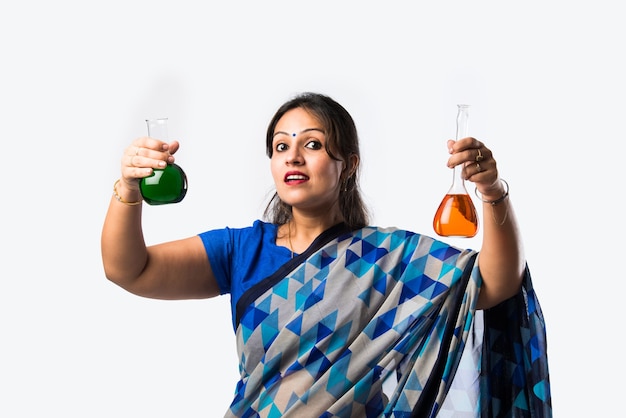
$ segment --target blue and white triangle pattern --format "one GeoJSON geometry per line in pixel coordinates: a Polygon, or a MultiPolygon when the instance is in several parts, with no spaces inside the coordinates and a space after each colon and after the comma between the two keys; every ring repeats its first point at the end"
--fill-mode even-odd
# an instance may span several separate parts
{"type": "Polygon", "coordinates": [[[475,302],[478,286],[474,282],[458,318],[451,317],[450,296],[473,252],[459,250],[439,241],[407,231],[369,227],[338,238],[325,246],[255,301],[242,316],[237,332],[241,377],[230,412],[237,417],[280,417],[289,411],[304,416],[341,416],[380,417],[386,407],[395,417],[410,412],[429,376],[428,371],[436,361],[445,322],[450,320],[456,323],[455,341],[452,345],[448,369],[453,370],[458,362],[471,322],[471,307],[475,302]],[[398,374],[403,389],[387,400],[381,390],[385,378],[398,374]],[[424,366],[415,370],[416,361],[424,366]]]}

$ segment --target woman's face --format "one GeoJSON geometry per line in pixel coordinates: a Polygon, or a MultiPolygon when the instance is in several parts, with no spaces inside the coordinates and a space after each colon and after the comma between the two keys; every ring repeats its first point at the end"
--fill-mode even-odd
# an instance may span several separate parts
{"type": "Polygon", "coordinates": [[[338,201],[341,174],[343,163],[332,159],[326,151],[326,138],[323,127],[317,119],[304,109],[298,108],[289,111],[283,115],[276,125],[273,138],[273,154],[271,158],[271,170],[277,192],[282,201],[292,206],[294,210],[317,211],[326,211],[338,201]]]}

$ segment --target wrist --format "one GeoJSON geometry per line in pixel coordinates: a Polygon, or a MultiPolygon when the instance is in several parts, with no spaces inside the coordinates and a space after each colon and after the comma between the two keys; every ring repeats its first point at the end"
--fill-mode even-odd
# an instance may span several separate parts
{"type": "Polygon", "coordinates": [[[494,206],[500,203],[506,199],[509,195],[509,185],[504,179],[500,179],[501,187],[498,187],[499,190],[490,190],[488,193],[484,194],[478,191],[478,188],[475,188],[475,193],[478,198],[484,203],[494,206]]]}
{"type": "Polygon", "coordinates": [[[119,202],[129,206],[133,206],[141,204],[144,201],[138,188],[129,188],[126,182],[123,182],[119,179],[115,181],[113,188],[113,192],[114,196],[119,202]]]}

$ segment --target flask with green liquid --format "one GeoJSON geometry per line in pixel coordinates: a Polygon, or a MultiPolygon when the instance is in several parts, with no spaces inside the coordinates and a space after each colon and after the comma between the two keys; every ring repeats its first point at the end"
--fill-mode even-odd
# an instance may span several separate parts
{"type": "MultiPolygon", "coordinates": [[[[181,202],[185,196],[187,191],[187,180],[186,175],[179,165],[172,163],[161,169],[153,169],[153,174],[140,180],[140,191],[145,202],[151,205],[160,205],[181,202]]],[[[168,118],[160,118],[158,119],[147,119],[148,136],[165,141],[169,140],[167,128],[168,118]]]]}

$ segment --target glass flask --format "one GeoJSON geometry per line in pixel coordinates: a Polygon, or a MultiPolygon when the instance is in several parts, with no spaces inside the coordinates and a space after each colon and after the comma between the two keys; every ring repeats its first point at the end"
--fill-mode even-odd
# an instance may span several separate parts
{"type": "MultiPolygon", "coordinates": [[[[149,176],[141,179],[140,184],[140,191],[145,202],[151,205],[160,205],[181,202],[185,196],[187,191],[187,180],[186,175],[179,165],[172,163],[161,169],[153,169],[153,173],[149,176]]],[[[158,119],[147,119],[148,136],[166,141],[169,139],[167,128],[168,118],[160,118],[158,119]]]]}
{"type": "MultiPolygon", "coordinates": [[[[453,170],[453,174],[452,185],[442,200],[436,212],[433,222],[433,227],[436,233],[441,236],[452,237],[471,237],[475,236],[478,230],[478,217],[476,209],[469,194],[465,186],[465,181],[462,177],[462,171],[463,165],[456,165],[453,170]]],[[[469,105],[460,104],[458,105],[456,139],[457,140],[464,138],[468,136],[468,131],[469,105]]]]}

